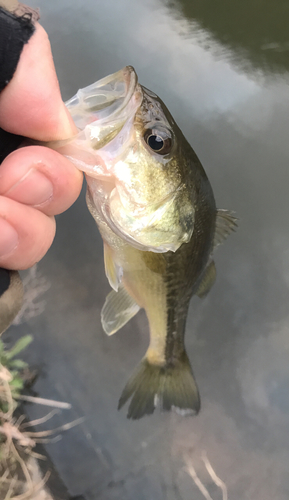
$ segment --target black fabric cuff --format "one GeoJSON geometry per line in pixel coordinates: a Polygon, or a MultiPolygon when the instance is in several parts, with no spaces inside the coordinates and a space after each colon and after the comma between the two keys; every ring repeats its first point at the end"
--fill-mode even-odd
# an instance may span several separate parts
{"type": "Polygon", "coordinates": [[[13,134],[6,131],[0,128],[0,165],[4,159],[13,151],[19,147],[24,138],[23,136],[13,134]]]}
{"type": "MultiPolygon", "coordinates": [[[[28,42],[35,30],[32,13],[25,13],[22,15],[18,16],[0,7],[0,93],[12,78],[16,69],[24,44],[28,42]]],[[[19,146],[23,139],[23,137],[6,132],[0,128],[0,165],[6,156],[19,147],[19,146]]]]}
{"type": "Polygon", "coordinates": [[[8,270],[1,268],[0,269],[0,296],[9,288],[11,279],[10,280],[10,275],[8,270]]]}
{"type": "Polygon", "coordinates": [[[32,20],[32,16],[28,14],[18,17],[15,14],[11,13],[0,7],[0,93],[12,78],[17,66],[24,44],[28,42],[35,29],[32,20]]]}

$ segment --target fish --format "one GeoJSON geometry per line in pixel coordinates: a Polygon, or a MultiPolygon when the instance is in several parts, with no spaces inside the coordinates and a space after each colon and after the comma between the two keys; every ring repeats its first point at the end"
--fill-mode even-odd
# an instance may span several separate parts
{"type": "Polygon", "coordinates": [[[105,273],[112,289],[106,298],[101,314],[101,324],[109,337],[120,329],[143,308],[148,319],[150,334],[149,346],[145,355],[125,386],[119,400],[119,410],[129,401],[127,417],[136,420],[153,413],[157,406],[164,411],[175,410],[182,414],[197,414],[200,409],[200,395],[185,347],[184,338],[189,304],[192,296],[205,297],[215,282],[216,270],[212,255],[215,250],[237,226],[237,220],[232,211],[217,209],[211,185],[198,157],[160,98],[138,82],[137,74],[131,65],[79,91],[66,104],[79,131],[73,140],[57,145],[57,149],[66,156],[81,170],[85,172],[87,184],[87,206],[97,224],[103,240],[105,273]]]}

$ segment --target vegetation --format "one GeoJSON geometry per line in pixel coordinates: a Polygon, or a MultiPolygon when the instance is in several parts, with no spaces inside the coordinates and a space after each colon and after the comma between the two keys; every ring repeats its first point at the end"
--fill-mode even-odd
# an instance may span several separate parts
{"type": "Polygon", "coordinates": [[[32,336],[28,335],[23,337],[10,349],[6,349],[2,340],[0,338],[0,498],[6,500],[23,500],[35,498],[35,491],[43,487],[46,478],[39,480],[36,489],[33,478],[36,469],[32,467],[35,461],[33,450],[36,442],[33,438],[35,433],[29,432],[29,423],[24,423],[24,416],[16,418],[15,411],[18,405],[17,400],[24,386],[24,380],[23,373],[28,367],[26,362],[16,358],[32,341],[32,336]]]}

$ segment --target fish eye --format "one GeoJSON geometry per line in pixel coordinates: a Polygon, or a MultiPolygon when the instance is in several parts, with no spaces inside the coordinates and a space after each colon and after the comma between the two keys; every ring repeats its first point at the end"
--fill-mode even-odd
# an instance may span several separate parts
{"type": "Polygon", "coordinates": [[[168,132],[163,130],[153,129],[147,129],[144,135],[144,139],[148,146],[155,152],[159,154],[164,155],[168,154],[171,150],[172,146],[172,139],[168,132]]]}

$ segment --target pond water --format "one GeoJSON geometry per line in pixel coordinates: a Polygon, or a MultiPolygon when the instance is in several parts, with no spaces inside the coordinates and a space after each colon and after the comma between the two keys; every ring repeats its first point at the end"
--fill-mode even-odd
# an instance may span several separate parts
{"type": "MultiPolygon", "coordinates": [[[[135,67],[141,83],[161,97],[200,158],[213,187],[218,207],[235,210],[239,219],[239,228],[216,253],[217,281],[206,300],[192,299],[187,323],[186,344],[202,397],[200,416],[183,418],[174,413],[162,414],[158,412],[139,421],[127,421],[125,411],[117,412],[118,398],[129,375],[145,352],[148,342],[148,325],[143,311],[113,337],[106,337],[100,325],[100,311],[109,288],[103,269],[102,242],[94,222],[85,206],[84,193],[69,211],[58,217],[57,236],[52,248],[34,273],[26,274],[29,304],[22,324],[11,329],[12,334],[32,333],[35,339],[26,357],[41,370],[35,389],[41,397],[70,402],[73,410],[64,411],[49,422],[51,428],[85,415],[84,423],[65,433],[61,441],[47,445],[48,451],[71,495],[83,495],[84,499],[193,500],[226,498],[211,476],[207,460],[226,486],[229,500],[288,500],[289,492],[289,201],[289,74],[289,5],[283,0],[205,0],[165,2],[160,0],[88,0],[81,2],[74,0],[40,0],[30,5],[40,6],[42,23],[50,37],[63,98],[67,99],[81,88],[129,64],[135,67]],[[31,299],[38,303],[38,308],[31,308],[31,299]]],[[[31,418],[42,416],[46,410],[32,405],[28,410],[31,418]]]]}

